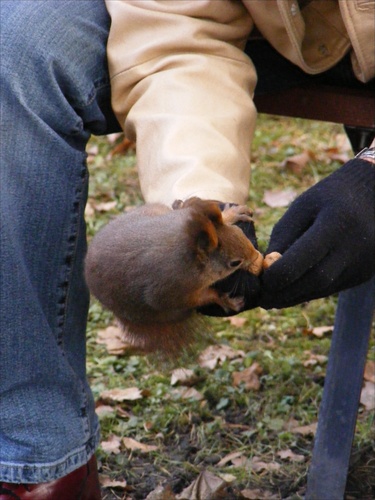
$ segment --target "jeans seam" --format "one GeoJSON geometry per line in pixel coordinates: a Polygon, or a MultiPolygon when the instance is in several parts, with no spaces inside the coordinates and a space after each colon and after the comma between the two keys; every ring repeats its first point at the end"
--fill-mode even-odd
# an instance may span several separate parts
{"type": "Polygon", "coordinates": [[[59,287],[62,291],[61,297],[59,301],[60,309],[58,312],[57,335],[58,346],[63,347],[63,336],[65,327],[67,308],[70,296],[70,280],[73,268],[74,261],[77,251],[78,240],[80,232],[79,225],[80,207],[81,209],[82,197],[81,199],[84,184],[87,177],[87,168],[84,161],[80,176],[80,187],[76,190],[75,199],[73,205],[73,226],[72,231],[67,240],[68,244],[68,249],[67,254],[65,257],[65,267],[64,274],[61,280],[59,287]]]}
{"type": "MultiPolygon", "coordinates": [[[[79,186],[76,190],[73,206],[72,226],[71,233],[68,237],[68,250],[65,259],[65,266],[64,275],[60,287],[62,290],[62,296],[59,301],[60,309],[58,317],[57,344],[61,351],[63,357],[65,358],[64,341],[64,335],[67,316],[67,312],[70,298],[70,285],[80,234],[80,219],[82,211],[82,195],[88,174],[86,163],[87,162],[83,161],[83,166],[80,173],[80,182],[79,186]]],[[[74,372],[73,373],[81,392],[80,416],[82,424],[82,429],[86,440],[90,435],[90,426],[89,417],[87,412],[88,400],[86,389],[84,384],[74,372]]]]}
{"type": "Polygon", "coordinates": [[[89,92],[87,102],[85,103],[77,103],[76,106],[80,109],[84,109],[90,107],[92,104],[97,98],[98,92],[99,92],[104,88],[110,88],[110,81],[106,79],[102,79],[95,83],[91,91],[89,92]]]}

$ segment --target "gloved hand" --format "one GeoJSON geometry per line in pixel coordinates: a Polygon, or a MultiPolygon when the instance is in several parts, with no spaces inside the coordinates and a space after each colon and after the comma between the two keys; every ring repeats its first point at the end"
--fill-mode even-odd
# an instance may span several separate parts
{"type": "Polygon", "coordinates": [[[356,157],[298,197],[273,229],[267,253],[275,251],[282,253],[282,257],[263,273],[259,306],[266,308],[279,308],[292,306],[305,301],[330,295],[365,282],[375,273],[375,164],[356,157]]]}
{"type": "MultiPolygon", "coordinates": [[[[220,292],[227,293],[232,297],[241,296],[245,298],[245,303],[242,310],[245,310],[253,308],[257,306],[260,287],[260,282],[259,277],[251,274],[246,271],[239,269],[231,275],[215,284],[214,288],[218,289],[220,292]]],[[[222,317],[237,314],[241,311],[225,312],[219,305],[213,304],[198,309],[199,312],[205,315],[222,317]]],[[[253,222],[240,222],[235,224],[243,231],[247,238],[251,241],[255,248],[258,248],[254,224],[253,222]]],[[[223,209],[225,205],[220,206],[223,209]]]]}

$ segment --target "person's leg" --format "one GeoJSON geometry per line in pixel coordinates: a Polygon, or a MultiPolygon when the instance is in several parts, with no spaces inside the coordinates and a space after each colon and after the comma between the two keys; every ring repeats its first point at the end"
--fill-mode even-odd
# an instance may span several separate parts
{"type": "Polygon", "coordinates": [[[89,296],[83,277],[83,261],[86,249],[85,226],[83,215],[87,194],[87,175],[85,147],[91,132],[101,134],[119,128],[109,109],[110,95],[106,57],[106,43],[110,21],[103,0],[1,0],[1,87],[0,212],[1,216],[0,255],[0,483],[43,483],[65,476],[89,461],[98,442],[98,424],[94,410],[94,401],[85,376],[85,333],[89,296]]]}

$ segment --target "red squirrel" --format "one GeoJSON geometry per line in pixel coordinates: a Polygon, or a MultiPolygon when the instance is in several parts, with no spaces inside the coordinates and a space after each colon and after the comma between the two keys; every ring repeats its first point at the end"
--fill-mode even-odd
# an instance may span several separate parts
{"type": "Polygon", "coordinates": [[[198,307],[215,303],[227,310],[239,311],[243,305],[243,297],[231,298],[211,286],[241,268],[257,275],[262,271],[263,257],[235,224],[240,221],[251,221],[251,211],[245,206],[226,206],[222,213],[217,202],[191,198],[184,202],[176,201],[172,208],[159,204],[148,204],[119,216],[99,231],[90,244],[85,263],[85,277],[91,292],[101,303],[115,314],[124,328],[125,339],[144,352],[158,352],[171,357],[194,342],[194,320],[198,315],[195,311],[198,307]]]}

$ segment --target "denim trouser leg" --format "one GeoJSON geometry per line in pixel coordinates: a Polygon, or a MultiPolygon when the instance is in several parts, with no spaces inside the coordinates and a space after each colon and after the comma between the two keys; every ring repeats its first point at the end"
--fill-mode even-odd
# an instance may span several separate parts
{"type": "Polygon", "coordinates": [[[49,481],[65,475],[88,461],[98,443],[98,425],[94,410],[94,401],[85,376],[85,333],[89,296],[83,277],[83,260],[86,248],[85,227],[83,215],[87,194],[88,177],[85,159],[85,147],[91,132],[99,134],[111,131],[118,126],[109,110],[110,95],[105,50],[110,20],[102,0],[1,0],[1,120],[0,207],[1,211],[0,260],[0,482],[36,483],[49,481]]]}

